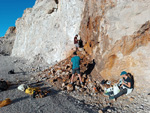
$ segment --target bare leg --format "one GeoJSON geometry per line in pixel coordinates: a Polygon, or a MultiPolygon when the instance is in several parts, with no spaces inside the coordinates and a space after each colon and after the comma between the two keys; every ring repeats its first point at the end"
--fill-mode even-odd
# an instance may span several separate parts
{"type": "Polygon", "coordinates": [[[81,84],[82,82],[81,75],[79,73],[78,75],[80,82],[81,84]]]}
{"type": "Polygon", "coordinates": [[[76,51],[78,51],[78,47],[76,47],[76,51]]]}
{"type": "Polygon", "coordinates": [[[71,80],[71,84],[72,82],[73,84],[74,74],[72,74],[71,80]]]}

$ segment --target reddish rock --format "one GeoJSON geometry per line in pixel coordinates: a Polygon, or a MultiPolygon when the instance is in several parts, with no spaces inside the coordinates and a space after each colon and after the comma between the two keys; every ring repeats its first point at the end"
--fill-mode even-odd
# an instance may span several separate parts
{"type": "Polygon", "coordinates": [[[65,83],[67,80],[68,79],[64,78],[61,80],[65,83]]]}
{"type": "Polygon", "coordinates": [[[85,78],[82,78],[82,83],[86,82],[85,81],[85,78]]]}
{"type": "Polygon", "coordinates": [[[51,74],[51,72],[49,72],[48,75],[49,77],[51,74]]]}
{"type": "Polygon", "coordinates": [[[99,92],[97,88],[95,86],[93,89],[94,93],[98,93],[99,92]]]}
{"type": "Polygon", "coordinates": [[[89,78],[87,78],[85,82],[88,83],[89,82],[89,78]]]}
{"type": "Polygon", "coordinates": [[[73,91],[73,89],[74,89],[72,84],[68,84],[67,87],[68,92],[69,91],[73,91]]]}

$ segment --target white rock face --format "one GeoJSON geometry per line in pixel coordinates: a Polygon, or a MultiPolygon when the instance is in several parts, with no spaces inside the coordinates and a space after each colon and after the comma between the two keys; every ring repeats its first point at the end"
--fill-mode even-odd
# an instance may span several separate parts
{"type": "MultiPolygon", "coordinates": [[[[134,75],[135,83],[136,88],[150,89],[150,87],[148,84],[150,80],[150,69],[149,71],[150,65],[150,57],[150,53],[148,49],[150,48],[150,44],[146,45],[143,46],[145,47],[140,47],[130,54],[125,56],[119,51],[115,47],[117,43],[115,42],[122,40],[124,36],[132,38],[137,31],[148,21],[150,20],[150,1],[146,0],[121,0],[117,0],[116,5],[115,7],[108,9],[104,15],[104,18],[100,25],[100,28],[104,28],[105,34],[110,38],[106,39],[109,41],[107,51],[104,45],[104,41],[106,41],[100,37],[102,36],[99,36],[99,40],[100,42],[99,46],[100,50],[100,53],[104,59],[106,57],[108,53],[113,55],[113,54],[117,55],[117,57],[112,68],[110,69],[105,69],[107,70],[105,74],[107,74],[105,76],[111,75],[113,79],[114,78],[121,73],[121,71],[125,70],[132,73],[134,75]],[[112,51],[113,49],[112,50],[113,46],[116,51],[112,51]],[[105,52],[102,51],[106,50],[105,51],[105,52]]],[[[126,43],[128,43],[128,40],[127,42],[121,41],[122,45],[126,43]]],[[[126,49],[124,45],[120,50],[126,49]]],[[[133,41],[131,44],[136,42],[133,41]]]]}
{"type": "MultiPolygon", "coordinates": [[[[101,25],[101,27],[103,26],[105,30],[106,30],[109,37],[110,39],[111,37],[110,43],[113,45],[116,41],[121,39],[123,36],[127,36],[131,35],[135,32],[139,30],[142,25],[146,23],[146,21],[150,20],[150,1],[148,0],[135,0],[137,1],[131,0],[117,0],[116,6],[114,8],[110,8],[106,13],[104,16],[105,19],[103,21],[101,25]]],[[[101,40],[101,37],[100,38],[101,40]]]]}
{"type": "Polygon", "coordinates": [[[34,57],[34,56],[39,55],[44,58],[46,62],[50,64],[63,59],[67,57],[67,56],[71,54],[69,53],[74,46],[73,42],[75,34],[77,34],[79,31],[81,19],[81,15],[83,11],[84,7],[83,1],[79,0],[62,0],[58,1],[58,5],[54,0],[37,0],[33,8],[27,9],[24,12],[23,17],[18,19],[16,22],[17,33],[15,42],[14,47],[12,52],[12,56],[16,56],[21,57],[28,59],[32,61],[34,57]]]}
{"type": "Polygon", "coordinates": [[[130,67],[130,71],[131,69],[134,74],[136,76],[134,77],[135,81],[135,85],[139,88],[146,89],[147,93],[150,89],[150,84],[149,86],[150,76],[150,54],[149,47],[150,49],[150,44],[149,44],[146,46],[140,47],[140,48],[131,54],[132,58],[134,58],[134,61],[136,65],[132,67],[130,67]]]}

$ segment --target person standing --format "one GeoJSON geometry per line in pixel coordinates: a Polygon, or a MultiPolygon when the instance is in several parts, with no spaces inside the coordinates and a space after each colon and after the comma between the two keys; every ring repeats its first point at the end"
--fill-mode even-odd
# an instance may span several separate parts
{"type": "Polygon", "coordinates": [[[80,57],[76,55],[78,54],[75,52],[74,51],[73,56],[71,59],[72,67],[72,72],[71,83],[72,85],[75,73],[77,73],[80,81],[81,85],[83,85],[81,78],[80,71],[80,57]]]}
{"type": "Polygon", "coordinates": [[[77,37],[79,36],[77,35],[75,35],[74,39],[74,43],[76,48],[76,52],[78,50],[79,46],[77,37]]]}

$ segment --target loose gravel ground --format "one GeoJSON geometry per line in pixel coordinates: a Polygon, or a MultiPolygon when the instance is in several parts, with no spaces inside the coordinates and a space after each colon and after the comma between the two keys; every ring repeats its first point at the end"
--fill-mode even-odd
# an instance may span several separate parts
{"type": "Polygon", "coordinates": [[[9,81],[13,84],[8,90],[1,92],[0,93],[0,101],[9,98],[13,101],[10,105],[0,108],[0,113],[98,113],[99,110],[101,110],[105,113],[150,113],[150,94],[149,90],[145,91],[143,91],[140,89],[135,88],[133,92],[131,94],[120,97],[114,102],[110,101],[108,98],[101,95],[97,97],[95,96],[89,96],[85,97],[84,95],[80,94],[79,95],[77,91],[69,92],[65,91],[61,91],[56,89],[50,85],[42,82],[37,84],[36,80],[30,78],[36,77],[37,73],[39,73],[37,70],[43,70],[47,66],[45,65],[42,66],[40,63],[34,63],[30,64],[25,60],[8,56],[4,56],[0,55],[0,79],[5,79],[3,80],[9,81]],[[29,85],[34,86],[40,86],[40,87],[45,89],[50,90],[50,92],[46,97],[37,99],[32,98],[31,96],[22,92],[17,89],[18,85],[22,83],[29,84],[29,85]],[[15,69],[14,70],[16,74],[8,74],[8,72],[13,69],[15,69]],[[38,65],[38,64],[40,64],[41,69],[38,65]],[[34,70],[36,69],[36,73],[34,70]]]}
{"type": "Polygon", "coordinates": [[[29,68],[27,68],[31,66],[27,65],[26,61],[18,58],[14,58],[9,56],[2,56],[1,54],[0,59],[0,79],[3,79],[9,81],[14,84],[6,91],[0,92],[0,100],[4,100],[5,98],[9,98],[12,100],[12,104],[9,105],[4,107],[0,108],[0,113],[96,113],[99,111],[96,109],[90,109],[90,105],[84,104],[84,102],[80,102],[80,101],[72,97],[67,94],[62,92],[63,91],[56,90],[47,86],[43,84],[41,84],[41,87],[45,88],[46,87],[51,91],[48,96],[47,96],[43,98],[35,99],[28,95],[23,92],[19,91],[17,88],[18,85],[22,83],[31,84],[31,86],[34,85],[34,82],[30,80],[30,78],[34,73],[35,72],[30,72],[29,68]],[[13,68],[17,74],[8,74],[8,71],[12,70],[13,68]],[[18,68],[25,70],[26,74],[25,74],[18,68]]]}

